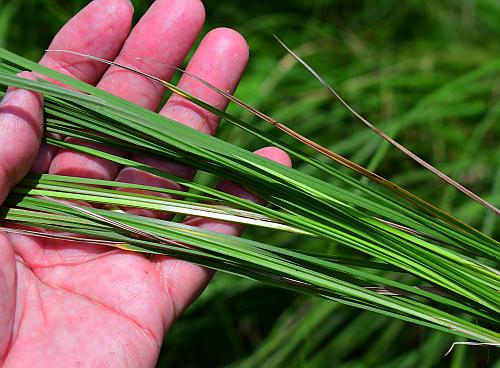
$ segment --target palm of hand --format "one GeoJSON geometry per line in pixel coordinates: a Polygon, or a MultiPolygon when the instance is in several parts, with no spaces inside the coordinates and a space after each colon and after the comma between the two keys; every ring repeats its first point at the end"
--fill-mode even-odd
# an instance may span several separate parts
{"type": "MultiPolygon", "coordinates": [[[[172,322],[202,289],[210,277],[210,271],[190,263],[164,257],[149,259],[142,255],[113,250],[98,245],[59,241],[0,233],[0,361],[6,366],[72,366],[153,366],[158,356],[164,333],[172,322]]],[[[204,21],[204,11],[200,0],[157,0],[129,35],[132,13],[131,4],[126,0],[94,0],[62,28],[51,44],[50,49],[66,49],[116,60],[168,80],[173,71],[165,65],[180,65],[193,43],[204,21]]],[[[44,144],[38,150],[43,129],[42,100],[32,92],[11,89],[0,105],[0,121],[3,127],[0,141],[0,204],[14,184],[32,167],[33,171],[171,187],[175,184],[134,169],[124,168],[103,160],[64,150],[56,152],[44,144]]],[[[41,63],[153,110],[157,109],[163,92],[161,87],[138,75],[92,61],[61,53],[48,53],[42,58],[41,63]]],[[[205,36],[186,69],[223,90],[234,90],[247,61],[248,49],[242,37],[230,29],[217,29],[205,36]]],[[[214,134],[218,122],[217,117],[173,95],[159,113],[209,134],[214,134]]],[[[184,76],[179,83],[180,87],[215,106],[225,108],[227,100],[195,81],[184,76]]],[[[141,157],[132,158],[189,179],[193,174],[192,170],[177,164],[141,157]]],[[[235,235],[242,230],[236,225],[191,217],[190,224],[235,235]]],[[[257,154],[290,165],[288,157],[277,149],[265,148],[257,154]]],[[[226,183],[223,189],[233,194],[257,200],[238,186],[226,183]]],[[[168,218],[168,214],[141,211],[141,215],[168,218]]]]}
{"type": "MultiPolygon", "coordinates": [[[[153,366],[163,338],[163,329],[168,327],[176,315],[176,305],[169,292],[170,280],[163,279],[154,261],[150,261],[141,255],[109,250],[93,245],[58,244],[51,240],[27,238],[21,234],[9,237],[16,256],[17,289],[2,293],[2,299],[15,301],[11,341],[5,366],[41,366],[54,367],[63,362],[77,366],[113,366],[153,366]]],[[[3,271],[13,266],[6,261],[0,267],[3,271]]],[[[5,244],[1,244],[3,250],[13,250],[5,244]]]]}

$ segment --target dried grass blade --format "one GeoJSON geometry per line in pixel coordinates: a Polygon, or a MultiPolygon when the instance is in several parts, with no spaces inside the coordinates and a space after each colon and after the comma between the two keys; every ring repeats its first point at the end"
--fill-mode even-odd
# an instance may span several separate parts
{"type": "Polygon", "coordinates": [[[498,216],[500,215],[500,210],[493,205],[442,172],[415,154],[386,134],[376,127],[357,112],[309,65],[288,47],[276,35],[274,36],[281,45],[300,63],[337,99],[357,118],[377,134],[404,153],[406,155],[431,172],[447,183],[451,185],[498,216]]]}

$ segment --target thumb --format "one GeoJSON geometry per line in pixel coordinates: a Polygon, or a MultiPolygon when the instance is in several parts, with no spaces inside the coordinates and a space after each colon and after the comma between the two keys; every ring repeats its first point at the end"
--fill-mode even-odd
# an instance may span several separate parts
{"type": "Polygon", "coordinates": [[[1,366],[6,354],[13,330],[16,294],[16,268],[13,248],[5,235],[0,232],[0,293],[1,297],[0,310],[0,366],[1,366]]]}
{"type": "MultiPolygon", "coordinates": [[[[40,95],[30,91],[13,88],[9,88],[0,104],[0,204],[4,201],[10,190],[29,170],[38,152],[43,131],[43,101],[40,95]]],[[[15,309],[16,291],[16,267],[13,249],[7,237],[0,231],[0,294],[1,298],[0,309],[0,366],[6,355],[13,330],[15,309]]],[[[26,72],[19,74],[24,77],[34,79],[30,73],[26,72]]]]}
{"type": "MultiPolygon", "coordinates": [[[[10,190],[29,170],[38,152],[43,132],[43,100],[40,94],[29,91],[10,87],[7,92],[0,104],[0,203],[2,203],[10,190]]],[[[35,78],[29,72],[24,72],[19,75],[32,79],[35,78]]]]}

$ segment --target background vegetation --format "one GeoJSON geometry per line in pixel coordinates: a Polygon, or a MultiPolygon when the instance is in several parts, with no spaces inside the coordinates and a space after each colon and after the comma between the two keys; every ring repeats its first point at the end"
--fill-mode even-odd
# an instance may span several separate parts
{"type": "MultiPolygon", "coordinates": [[[[324,76],[360,112],[407,147],[497,206],[500,202],[500,151],[497,147],[500,133],[500,68],[491,66],[499,63],[500,47],[500,2],[496,0],[416,1],[360,1],[300,0],[276,1],[206,0],[207,20],[205,31],[220,25],[235,28],[247,37],[253,58],[237,92],[238,97],[322,144],[392,180],[496,238],[500,230],[495,216],[443,183],[384,142],[354,119],[323,90],[322,86],[292,60],[271,36],[276,33],[324,76]]],[[[219,273],[205,293],[174,327],[167,340],[158,366],[180,367],[219,366],[248,367],[327,367],[448,367],[497,366],[495,348],[459,347],[443,358],[455,337],[327,301],[306,297],[219,273]]],[[[0,45],[34,60],[39,57],[59,27],[88,1],[79,0],[0,0],[0,45]]],[[[224,123],[219,134],[226,140],[254,150],[254,142],[224,123]]],[[[296,244],[290,235],[278,234],[272,243],[323,250],[333,245],[312,240],[296,244]]],[[[145,11],[151,1],[133,0],[137,17],[145,11]]],[[[247,237],[269,241],[266,230],[252,230],[247,237]]],[[[256,124],[263,124],[240,110],[233,108],[232,113],[256,124]]]]}

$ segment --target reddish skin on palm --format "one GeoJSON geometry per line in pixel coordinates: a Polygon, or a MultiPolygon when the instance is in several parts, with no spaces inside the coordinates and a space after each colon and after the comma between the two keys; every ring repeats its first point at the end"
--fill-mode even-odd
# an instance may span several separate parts
{"type": "MultiPolygon", "coordinates": [[[[141,367],[154,366],[166,331],[175,319],[201,291],[211,276],[211,272],[194,264],[164,257],[149,260],[143,256],[95,245],[63,242],[0,233],[0,363],[5,367],[63,367],[78,366],[101,367],[141,367]]],[[[166,79],[171,78],[172,70],[153,60],[172,65],[179,65],[191,47],[204,21],[204,10],[200,0],[157,0],[129,36],[133,9],[128,0],[94,0],[58,32],[50,48],[67,49],[90,54],[132,65],[166,79]]],[[[141,172],[98,159],[67,151],[56,152],[45,145],[39,149],[42,132],[42,101],[40,96],[27,91],[11,89],[0,106],[0,204],[10,189],[32,166],[34,171],[106,179],[113,179],[168,187],[174,184],[141,172]]],[[[49,53],[42,58],[41,63],[85,81],[150,109],[157,109],[163,91],[160,86],[132,73],[67,54],[49,53]]],[[[240,35],[230,29],[217,29],[206,35],[188,66],[189,71],[222,88],[233,92],[247,62],[248,48],[240,35]]],[[[216,117],[177,97],[172,97],[160,113],[208,134],[214,134],[218,122],[216,117]]],[[[228,102],[197,82],[185,77],[180,82],[181,87],[223,109],[228,102]]],[[[190,217],[189,224],[236,235],[242,231],[238,225],[190,217]]],[[[151,164],[185,177],[193,176],[193,170],[176,164],[149,160],[151,164]]],[[[281,150],[265,147],[257,154],[290,166],[290,160],[281,150]]],[[[222,190],[253,200],[259,200],[238,186],[226,182],[220,186],[222,190]]],[[[142,213],[153,217],[158,213],[142,213]]]]}

